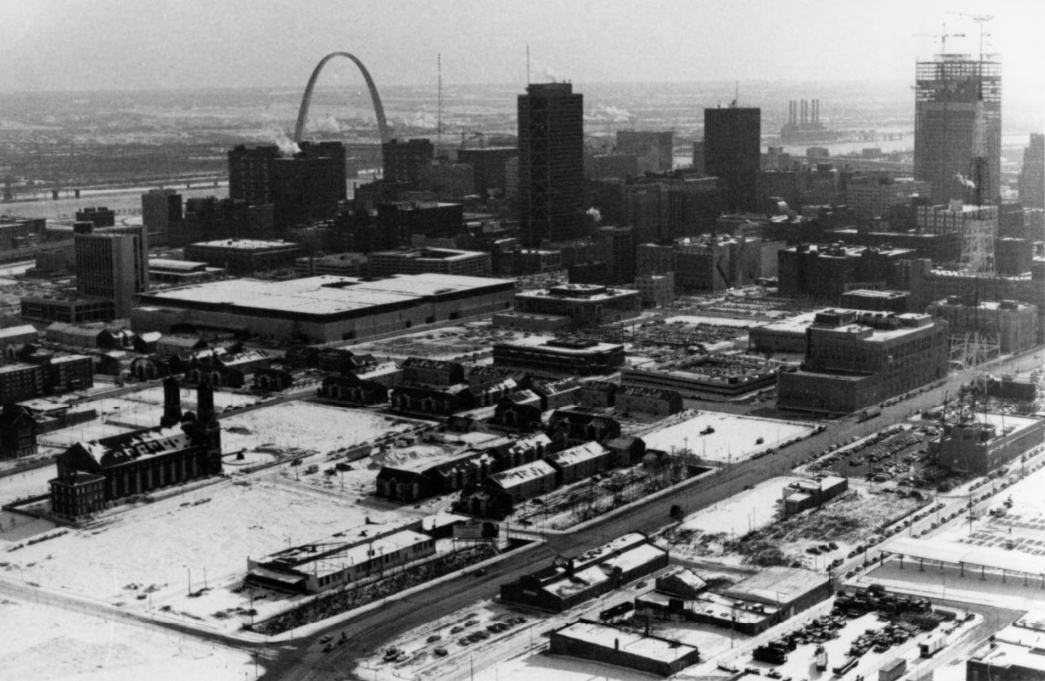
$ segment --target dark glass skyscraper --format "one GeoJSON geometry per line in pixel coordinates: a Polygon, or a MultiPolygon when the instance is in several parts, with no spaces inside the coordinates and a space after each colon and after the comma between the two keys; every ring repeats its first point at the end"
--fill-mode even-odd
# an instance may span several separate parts
{"type": "Polygon", "coordinates": [[[916,94],[914,172],[915,179],[929,182],[931,199],[935,203],[945,203],[952,199],[972,200],[978,203],[995,203],[1000,195],[1001,104],[1001,68],[996,56],[986,55],[979,59],[966,55],[936,55],[934,60],[916,62],[916,94]],[[971,192],[976,192],[978,199],[970,199],[971,192]],[[984,159],[984,163],[973,163],[976,158],[984,159]]]}
{"type": "Polygon", "coordinates": [[[761,130],[760,109],[731,106],[727,108],[704,109],[704,174],[718,177],[726,183],[726,204],[729,211],[754,211],[759,208],[758,181],[760,166],[760,138],[761,130]]]}
{"type": "Polygon", "coordinates": [[[240,145],[228,152],[229,172],[229,195],[231,199],[243,200],[252,205],[274,204],[274,223],[278,231],[312,221],[332,218],[337,213],[338,203],[346,198],[346,152],[342,142],[314,142],[302,141],[297,149],[284,151],[275,145],[251,147],[240,145]]]}
{"type": "Polygon", "coordinates": [[[572,92],[572,85],[568,83],[529,84],[527,94],[518,96],[519,179],[521,230],[527,246],[538,246],[542,239],[563,240],[584,236],[583,96],[572,92]]]}

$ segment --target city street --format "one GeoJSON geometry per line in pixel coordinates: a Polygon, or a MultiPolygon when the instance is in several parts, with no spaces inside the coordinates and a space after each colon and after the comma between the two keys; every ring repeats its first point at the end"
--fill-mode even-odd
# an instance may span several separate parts
{"type": "MultiPolygon", "coordinates": [[[[349,642],[328,654],[318,653],[312,645],[324,631],[281,650],[264,678],[294,681],[339,678],[359,657],[368,655],[394,636],[478,600],[496,595],[500,584],[547,565],[557,553],[569,556],[591,549],[619,535],[636,530],[651,533],[671,523],[669,512],[672,505],[679,504],[687,515],[722,501],[745,487],[788,472],[800,461],[829,447],[831,443],[869,434],[886,426],[901,422],[915,412],[939,405],[945,397],[953,397],[968,378],[963,375],[952,375],[939,386],[882,410],[882,415],[872,421],[858,422],[854,415],[828,422],[828,429],[770,456],[737,464],[708,479],[678,489],[651,503],[640,506],[620,515],[591,523],[581,531],[547,534],[547,543],[520,555],[509,564],[495,566],[482,578],[464,576],[365,615],[345,626],[331,627],[328,631],[348,631],[349,642]]],[[[1022,371],[1041,364],[1040,355],[1032,354],[991,363],[990,370],[996,373],[1022,371]]],[[[843,573],[863,560],[863,555],[848,561],[840,569],[843,573]]],[[[947,508],[964,503],[959,495],[951,493],[947,508]]],[[[914,532],[928,527],[934,516],[930,515],[915,526],[914,532]]]]}

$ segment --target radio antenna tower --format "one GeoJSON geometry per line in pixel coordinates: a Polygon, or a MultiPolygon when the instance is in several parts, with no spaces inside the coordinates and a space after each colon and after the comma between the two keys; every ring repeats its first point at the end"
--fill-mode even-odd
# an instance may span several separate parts
{"type": "Polygon", "coordinates": [[[440,143],[443,130],[442,121],[442,90],[443,92],[441,65],[441,53],[437,53],[437,69],[438,75],[437,88],[438,92],[437,107],[437,138],[440,143]]]}

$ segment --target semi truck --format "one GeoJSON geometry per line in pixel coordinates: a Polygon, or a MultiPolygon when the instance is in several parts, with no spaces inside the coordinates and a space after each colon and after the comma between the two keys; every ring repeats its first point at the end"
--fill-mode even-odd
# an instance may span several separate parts
{"type": "Polygon", "coordinates": [[[847,657],[842,663],[834,667],[832,671],[833,671],[834,676],[843,676],[857,665],[859,658],[857,657],[847,657]]]}
{"type": "Polygon", "coordinates": [[[895,681],[905,673],[907,668],[905,658],[900,658],[892,661],[879,669],[879,681],[895,681]]]}
{"type": "Polygon", "coordinates": [[[880,407],[870,407],[861,411],[858,420],[860,422],[872,419],[877,417],[881,415],[882,411],[880,407]]]}
{"type": "Polygon", "coordinates": [[[946,646],[946,637],[944,633],[939,633],[933,635],[924,642],[919,644],[920,654],[921,658],[927,658],[931,657],[946,646]]]}

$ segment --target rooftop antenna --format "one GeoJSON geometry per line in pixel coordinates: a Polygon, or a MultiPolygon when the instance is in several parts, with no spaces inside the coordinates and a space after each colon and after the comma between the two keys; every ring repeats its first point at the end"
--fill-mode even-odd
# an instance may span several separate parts
{"type": "Polygon", "coordinates": [[[739,81],[735,81],[735,97],[731,104],[732,107],[735,108],[737,107],[739,98],[739,81]]]}
{"type": "Polygon", "coordinates": [[[941,45],[941,54],[946,54],[946,41],[948,37],[966,37],[966,34],[946,34],[946,25],[947,24],[943,23],[941,32],[939,36],[940,41],[941,45]]]}
{"type": "Polygon", "coordinates": [[[983,47],[984,37],[991,34],[984,34],[984,23],[991,21],[995,18],[991,15],[973,15],[961,12],[950,11],[947,13],[968,18],[979,24],[979,55],[981,62],[983,58],[983,47]]]}
{"type": "Polygon", "coordinates": [[[526,67],[527,77],[526,81],[528,86],[530,83],[531,74],[530,67],[530,51],[528,43],[526,46],[526,67]]]}
{"type": "Polygon", "coordinates": [[[442,85],[441,62],[441,53],[437,53],[438,89],[437,120],[437,137],[439,142],[441,143],[441,136],[443,131],[442,126],[442,85]]]}

